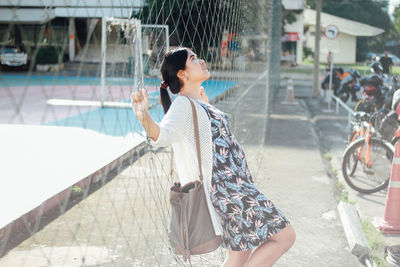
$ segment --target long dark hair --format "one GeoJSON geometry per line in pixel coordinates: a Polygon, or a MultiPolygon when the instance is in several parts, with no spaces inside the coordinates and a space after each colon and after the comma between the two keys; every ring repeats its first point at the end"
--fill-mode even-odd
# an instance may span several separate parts
{"type": "MultiPolygon", "coordinates": [[[[178,94],[180,91],[183,84],[177,76],[178,70],[185,70],[187,57],[188,57],[188,49],[184,47],[180,47],[169,51],[164,55],[163,61],[161,65],[161,73],[163,81],[167,83],[171,92],[174,94],[178,94]]],[[[164,114],[167,112],[171,104],[171,99],[166,88],[162,86],[160,88],[160,93],[161,103],[164,110],[164,114]]]]}

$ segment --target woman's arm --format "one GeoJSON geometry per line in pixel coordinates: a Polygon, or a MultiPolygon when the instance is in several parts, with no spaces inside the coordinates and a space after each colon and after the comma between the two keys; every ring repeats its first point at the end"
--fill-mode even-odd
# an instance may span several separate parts
{"type": "Polygon", "coordinates": [[[131,97],[133,110],[137,118],[147,133],[147,134],[151,139],[155,141],[158,139],[160,132],[160,128],[158,124],[154,122],[154,121],[151,117],[148,111],[149,104],[148,103],[148,97],[147,92],[143,89],[140,90],[140,91],[132,93],[131,97]]]}
{"type": "Polygon", "coordinates": [[[178,96],[173,102],[167,113],[164,116],[160,123],[158,124],[152,119],[148,111],[148,96],[144,89],[140,91],[132,94],[132,107],[136,116],[147,133],[147,134],[152,140],[151,144],[154,146],[167,146],[174,142],[182,141],[186,133],[188,121],[191,115],[191,109],[189,100],[186,99],[186,97],[178,96]]]}

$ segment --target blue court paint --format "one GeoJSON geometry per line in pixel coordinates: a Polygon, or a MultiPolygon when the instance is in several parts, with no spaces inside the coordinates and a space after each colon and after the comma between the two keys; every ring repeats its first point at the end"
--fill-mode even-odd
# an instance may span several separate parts
{"type": "MultiPolygon", "coordinates": [[[[13,74],[12,74],[2,74],[0,77],[0,87],[27,86],[35,86],[58,85],[101,85],[101,77],[86,76],[82,76],[78,77],[74,76],[40,75],[13,74]]],[[[117,77],[106,77],[106,85],[133,85],[133,78],[117,77]]],[[[145,78],[144,81],[146,85],[157,86],[161,83],[160,79],[152,78],[145,78]]]]}
{"type": "MultiPolygon", "coordinates": [[[[73,127],[78,127],[86,129],[90,129],[107,135],[116,136],[124,136],[130,133],[135,132],[140,133],[143,129],[131,109],[109,108],[99,108],[94,110],[82,113],[45,124],[47,125],[73,127]]],[[[231,81],[216,80],[212,81],[206,81],[203,85],[210,100],[222,94],[237,84],[239,82],[231,81]]],[[[149,93],[149,105],[156,103],[156,105],[148,111],[156,122],[160,122],[163,116],[163,111],[161,105],[157,103],[159,101],[159,91],[149,93]]],[[[153,79],[146,79],[145,84],[157,86],[160,84],[161,80],[153,79]]],[[[125,102],[130,102],[128,98],[125,102]]],[[[134,83],[131,80],[130,83],[134,83]]]]}

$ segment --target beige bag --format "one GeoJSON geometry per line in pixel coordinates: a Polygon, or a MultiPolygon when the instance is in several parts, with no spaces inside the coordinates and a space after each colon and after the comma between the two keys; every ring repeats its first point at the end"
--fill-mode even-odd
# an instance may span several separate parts
{"type": "Polygon", "coordinates": [[[169,238],[172,246],[177,254],[182,254],[184,261],[190,259],[190,255],[204,254],[215,250],[222,244],[222,237],[215,235],[215,233],[208,207],[203,182],[203,176],[201,166],[201,161],[199,133],[196,109],[191,99],[188,98],[192,107],[197,153],[198,162],[200,174],[198,181],[190,182],[182,187],[180,183],[176,183],[171,187],[170,194],[171,216],[171,220],[169,238]]]}

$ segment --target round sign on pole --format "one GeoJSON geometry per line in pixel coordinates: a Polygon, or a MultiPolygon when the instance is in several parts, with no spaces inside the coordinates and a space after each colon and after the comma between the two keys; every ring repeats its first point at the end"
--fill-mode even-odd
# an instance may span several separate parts
{"type": "Polygon", "coordinates": [[[335,25],[328,25],[325,29],[325,30],[324,34],[327,38],[332,40],[337,38],[339,34],[339,28],[335,25]]]}

